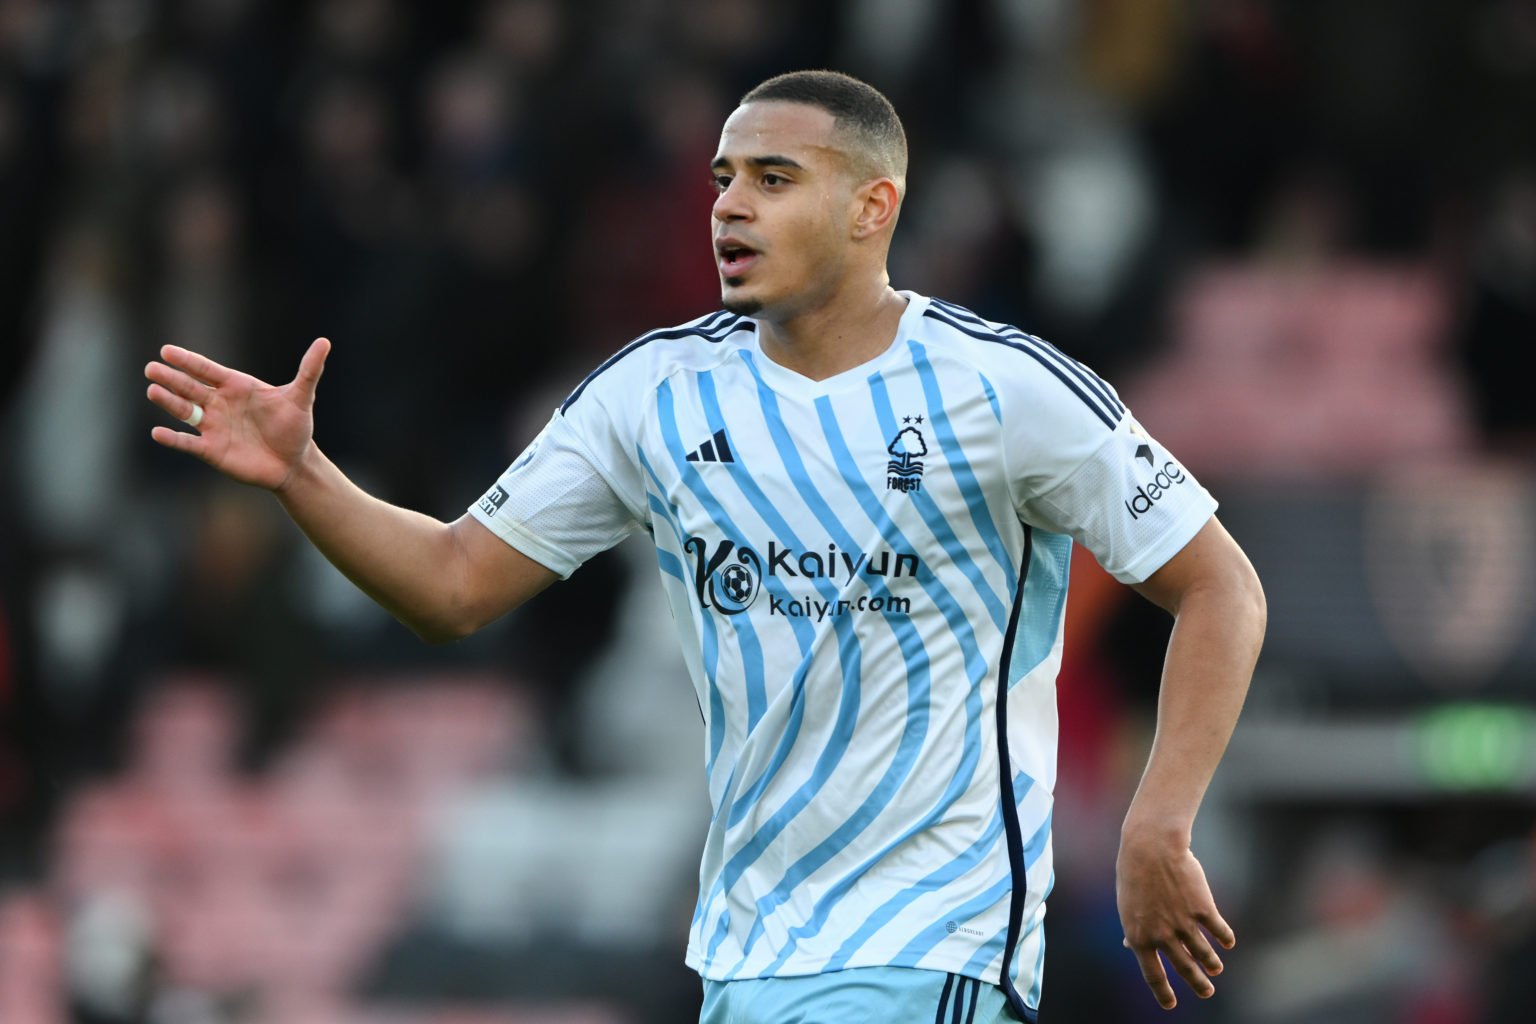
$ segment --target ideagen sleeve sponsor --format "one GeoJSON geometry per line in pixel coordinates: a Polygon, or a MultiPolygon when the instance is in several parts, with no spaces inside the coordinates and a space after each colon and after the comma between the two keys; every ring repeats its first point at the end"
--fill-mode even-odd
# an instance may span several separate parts
{"type": "Polygon", "coordinates": [[[1174,487],[1187,481],[1189,477],[1175,461],[1169,460],[1154,476],[1151,481],[1138,486],[1133,495],[1123,503],[1134,521],[1150,511],[1163,496],[1174,487]]]}

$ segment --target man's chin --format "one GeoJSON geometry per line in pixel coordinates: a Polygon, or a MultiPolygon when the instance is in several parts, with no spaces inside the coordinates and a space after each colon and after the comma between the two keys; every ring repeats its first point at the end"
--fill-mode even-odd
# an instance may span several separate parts
{"type": "Polygon", "coordinates": [[[727,278],[724,283],[727,287],[723,290],[722,305],[725,310],[740,316],[753,316],[763,308],[763,304],[760,299],[739,294],[733,294],[735,282],[727,278]]]}

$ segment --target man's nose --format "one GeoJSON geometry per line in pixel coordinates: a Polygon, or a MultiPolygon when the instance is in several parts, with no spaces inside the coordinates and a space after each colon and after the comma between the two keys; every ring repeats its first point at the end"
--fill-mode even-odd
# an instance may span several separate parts
{"type": "Polygon", "coordinates": [[[733,180],[717,197],[712,212],[715,219],[721,222],[732,222],[750,219],[752,213],[751,208],[745,197],[745,190],[738,184],[737,180],[733,180]]]}

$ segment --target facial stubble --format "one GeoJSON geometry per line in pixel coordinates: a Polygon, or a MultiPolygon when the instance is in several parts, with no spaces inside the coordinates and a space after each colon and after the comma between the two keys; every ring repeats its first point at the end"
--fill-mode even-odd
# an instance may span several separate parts
{"type": "MultiPolygon", "coordinates": [[[[737,299],[723,299],[722,304],[723,308],[734,315],[750,317],[760,312],[763,307],[762,299],[755,298],[739,298],[737,299]]],[[[727,278],[724,283],[733,287],[741,283],[741,278],[727,278]]]]}

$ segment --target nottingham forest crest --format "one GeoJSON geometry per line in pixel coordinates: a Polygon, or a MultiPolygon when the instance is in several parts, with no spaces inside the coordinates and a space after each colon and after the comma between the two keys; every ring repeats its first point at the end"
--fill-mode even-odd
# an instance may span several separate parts
{"type": "MultiPolygon", "coordinates": [[[[919,490],[924,468],[922,458],[928,454],[928,447],[919,426],[908,425],[903,427],[891,441],[887,448],[890,459],[887,466],[887,489],[908,493],[919,490]]],[[[924,417],[903,417],[903,423],[921,425],[924,417]]]]}

